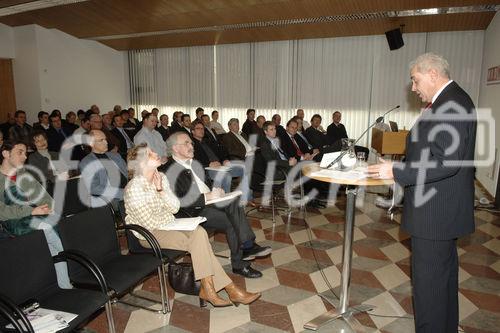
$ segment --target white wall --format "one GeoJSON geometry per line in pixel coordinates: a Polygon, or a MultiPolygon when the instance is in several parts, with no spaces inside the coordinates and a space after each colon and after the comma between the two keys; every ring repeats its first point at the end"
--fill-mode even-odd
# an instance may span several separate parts
{"type": "Polygon", "coordinates": [[[14,47],[14,36],[13,29],[10,27],[0,23],[0,58],[10,58],[10,59],[14,58],[15,54],[14,47]]]}
{"type": "Polygon", "coordinates": [[[95,41],[81,40],[57,30],[37,27],[37,35],[42,109],[46,110],[59,109],[65,112],[80,109],[87,109],[93,104],[97,104],[103,112],[111,110],[115,104],[128,105],[128,87],[125,82],[128,75],[125,71],[127,61],[126,52],[119,52],[95,41]]]}
{"type": "MultiPolygon", "coordinates": [[[[500,84],[490,85],[486,85],[486,77],[488,68],[496,66],[500,66],[500,13],[497,12],[486,31],[485,35],[483,57],[482,72],[480,86],[479,99],[478,108],[490,108],[497,128],[500,126],[500,84]]],[[[494,142],[497,153],[496,163],[488,167],[477,168],[477,178],[493,196],[495,195],[497,183],[500,154],[497,149],[500,149],[500,136],[496,130],[496,137],[494,142]]]]}
{"type": "Polygon", "coordinates": [[[39,72],[39,66],[37,40],[36,33],[36,26],[31,25],[14,28],[15,52],[16,56],[13,61],[13,71],[16,102],[17,109],[23,110],[27,112],[28,121],[33,122],[37,119],[36,115],[41,109],[41,94],[39,72]]]}
{"type": "Polygon", "coordinates": [[[49,112],[55,109],[60,109],[63,114],[80,109],[88,109],[92,104],[96,104],[104,111],[111,110],[115,104],[128,106],[129,100],[127,53],[114,50],[97,42],[78,39],[55,29],[48,29],[35,25],[30,25],[12,28],[14,40],[14,56],[13,66],[17,108],[27,111],[28,122],[36,121],[36,115],[41,110],[49,112]]]}

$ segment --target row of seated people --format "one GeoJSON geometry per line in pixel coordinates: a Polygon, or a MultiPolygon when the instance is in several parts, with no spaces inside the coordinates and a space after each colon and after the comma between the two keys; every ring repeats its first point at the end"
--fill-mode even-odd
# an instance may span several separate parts
{"type": "MultiPolygon", "coordinates": [[[[251,267],[249,261],[257,257],[269,255],[272,250],[268,247],[261,247],[255,243],[255,236],[238,201],[234,200],[221,207],[205,204],[208,200],[218,197],[223,193],[216,188],[210,189],[208,180],[204,179],[203,168],[192,160],[194,155],[193,145],[189,136],[184,133],[176,133],[169,138],[168,144],[172,157],[169,161],[168,170],[165,174],[160,174],[156,168],[161,165],[161,158],[145,144],[139,144],[128,151],[129,162],[126,166],[118,154],[107,151],[107,143],[104,133],[99,130],[94,130],[89,133],[92,152],[86,156],[80,165],[83,181],[90,191],[108,201],[123,198],[126,211],[126,220],[143,226],[153,232],[163,247],[189,251],[192,255],[195,276],[202,281],[201,298],[207,300],[217,306],[230,304],[226,301],[218,297],[216,292],[225,286],[232,302],[250,303],[260,295],[248,293],[234,286],[213,256],[205,230],[199,228],[190,233],[170,231],[161,231],[161,227],[171,221],[176,216],[204,216],[208,218],[203,227],[217,230],[225,233],[231,252],[231,261],[234,273],[250,278],[262,277],[261,273],[251,267]],[[133,179],[127,183],[127,178],[133,179]]],[[[2,227],[14,235],[20,235],[34,229],[44,229],[51,252],[55,254],[63,249],[52,224],[43,221],[51,214],[54,201],[35,178],[24,178],[27,147],[24,143],[6,141],[1,149],[2,161],[0,177],[3,187],[0,196],[0,216],[2,227]],[[22,177],[24,181],[16,181],[22,177]]],[[[60,287],[70,288],[66,265],[62,263],[55,265],[60,287]]]]}

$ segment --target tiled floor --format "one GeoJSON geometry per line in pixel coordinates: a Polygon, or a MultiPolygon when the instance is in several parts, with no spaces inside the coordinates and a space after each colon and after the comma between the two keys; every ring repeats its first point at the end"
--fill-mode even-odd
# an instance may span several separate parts
{"type": "MultiPolygon", "coordinates": [[[[263,272],[264,276],[259,279],[247,279],[229,274],[237,284],[244,286],[250,291],[262,291],[262,298],[249,306],[199,309],[196,297],[169,292],[173,304],[172,313],[164,316],[130,308],[119,304],[114,306],[114,315],[118,332],[236,332],[303,332],[303,324],[332,307],[318,296],[318,292],[331,298],[331,292],[320,271],[319,266],[338,295],[339,291],[345,204],[345,197],[340,196],[335,206],[320,210],[308,208],[306,221],[300,213],[294,213],[288,223],[286,215],[279,216],[274,226],[268,213],[260,213],[250,219],[260,244],[272,246],[274,251],[271,257],[257,260],[252,265],[263,272]],[[311,229],[306,229],[305,220],[311,229]]],[[[374,195],[367,195],[362,206],[357,208],[353,250],[350,304],[368,303],[377,307],[369,314],[359,314],[355,317],[365,326],[367,332],[389,332],[398,333],[413,332],[409,241],[408,237],[399,227],[400,214],[396,216],[394,221],[389,220],[384,211],[372,205],[374,195]]],[[[500,216],[484,211],[476,211],[476,233],[459,240],[460,269],[459,276],[460,325],[465,332],[500,332],[500,216]]],[[[86,332],[107,332],[105,318],[103,314],[87,325],[86,332]]],[[[157,279],[153,276],[140,287],[146,293],[158,293],[157,279]]],[[[219,253],[228,254],[223,235],[215,235],[214,248],[219,253]]],[[[344,325],[340,320],[323,327],[319,332],[340,332],[344,325]]],[[[220,259],[226,270],[231,271],[228,260],[220,259]]]]}

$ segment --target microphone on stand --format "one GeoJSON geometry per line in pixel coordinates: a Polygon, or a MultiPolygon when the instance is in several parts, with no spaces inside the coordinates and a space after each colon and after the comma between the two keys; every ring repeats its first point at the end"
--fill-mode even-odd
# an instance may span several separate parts
{"type": "MultiPolygon", "coordinates": [[[[391,112],[401,107],[399,106],[401,105],[397,105],[384,113],[384,114],[376,119],[374,123],[373,123],[355,140],[353,144],[354,145],[359,142],[360,139],[374,126],[379,123],[383,122],[386,115],[391,112]]],[[[341,160],[347,153],[347,151],[342,151],[339,156],[329,164],[326,168],[328,169],[341,160]]]]}

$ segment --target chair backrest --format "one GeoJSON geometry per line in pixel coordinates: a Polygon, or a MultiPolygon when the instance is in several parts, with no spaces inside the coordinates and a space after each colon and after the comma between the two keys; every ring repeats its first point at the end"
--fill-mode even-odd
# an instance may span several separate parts
{"type": "Polygon", "coordinates": [[[81,177],[75,177],[67,180],[61,181],[56,181],[54,187],[55,193],[54,193],[56,201],[55,210],[60,213],[60,216],[65,216],[78,213],[89,209],[90,205],[90,194],[84,184],[80,185],[81,177]],[[58,193],[57,191],[60,186],[65,186],[65,190],[64,193],[58,193]],[[60,195],[63,195],[64,200],[58,200],[60,195]]]}
{"type": "Polygon", "coordinates": [[[51,294],[58,289],[57,280],[53,260],[49,250],[45,236],[42,231],[37,230],[31,233],[10,239],[0,241],[0,292],[10,298],[17,304],[23,303],[30,299],[41,299],[51,294]]]}
{"type": "MultiPolygon", "coordinates": [[[[115,223],[112,211],[107,205],[103,207],[94,208],[69,216],[63,218],[59,224],[59,233],[63,246],[65,250],[78,250],[84,253],[88,256],[99,266],[120,255],[120,248],[115,228],[115,223]]],[[[77,274],[85,269],[70,261],[69,265],[70,275],[77,274]]]]}
{"type": "Polygon", "coordinates": [[[266,180],[267,165],[266,161],[262,155],[260,149],[255,152],[252,173],[250,180],[250,186],[253,190],[260,191],[262,187],[260,184],[266,180]]]}

